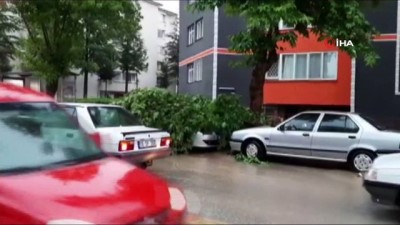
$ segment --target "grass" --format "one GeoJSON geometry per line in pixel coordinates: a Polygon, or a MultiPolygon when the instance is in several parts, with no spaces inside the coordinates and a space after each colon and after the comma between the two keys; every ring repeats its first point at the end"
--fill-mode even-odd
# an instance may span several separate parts
{"type": "Polygon", "coordinates": [[[256,157],[248,157],[244,155],[241,153],[235,155],[235,160],[241,162],[242,162],[249,164],[260,165],[264,165],[267,163],[260,160],[256,157]]]}

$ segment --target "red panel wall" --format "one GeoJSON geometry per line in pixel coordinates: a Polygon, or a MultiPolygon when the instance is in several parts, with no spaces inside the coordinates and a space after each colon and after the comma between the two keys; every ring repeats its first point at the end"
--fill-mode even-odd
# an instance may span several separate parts
{"type": "MultiPolygon", "coordinates": [[[[338,58],[338,73],[337,80],[333,81],[289,81],[267,80],[264,85],[264,104],[295,105],[327,105],[350,106],[351,72],[351,57],[344,52],[339,51],[338,58]]],[[[289,44],[285,43],[281,45],[285,49],[280,52],[288,53],[311,52],[319,52],[337,50],[336,46],[331,46],[325,42],[318,42],[316,36],[311,33],[309,39],[299,36],[296,48],[291,48],[289,44]]]]}

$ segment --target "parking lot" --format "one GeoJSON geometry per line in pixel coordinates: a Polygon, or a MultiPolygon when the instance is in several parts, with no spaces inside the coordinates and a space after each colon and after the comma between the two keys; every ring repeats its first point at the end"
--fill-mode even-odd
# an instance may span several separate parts
{"type": "MultiPolygon", "coordinates": [[[[368,194],[362,187],[362,179],[355,173],[348,171],[342,164],[323,162],[313,162],[294,159],[271,158],[266,165],[251,165],[235,161],[234,157],[221,153],[204,153],[198,154],[175,156],[156,161],[148,170],[161,176],[183,188],[188,201],[189,213],[205,220],[224,223],[276,223],[297,224],[301,223],[360,224],[400,224],[400,211],[395,208],[377,205],[371,201],[368,194]]],[[[197,219],[196,223],[200,223],[197,219]]]]}

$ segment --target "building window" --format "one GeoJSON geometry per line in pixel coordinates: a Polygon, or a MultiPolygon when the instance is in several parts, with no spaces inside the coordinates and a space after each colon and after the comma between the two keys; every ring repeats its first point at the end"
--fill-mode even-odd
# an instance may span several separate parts
{"type": "Polygon", "coordinates": [[[195,64],[191,63],[187,65],[188,77],[188,83],[193,83],[194,81],[194,65],[195,64]]]}
{"type": "Polygon", "coordinates": [[[162,67],[162,62],[158,61],[157,62],[157,71],[161,71],[162,67]]]}
{"type": "MultiPolygon", "coordinates": [[[[279,29],[282,30],[290,30],[295,28],[294,24],[290,24],[290,25],[285,23],[283,20],[280,20],[279,25],[279,29]]],[[[311,28],[312,28],[312,25],[310,24],[306,27],[311,28]]]]}
{"type": "Polygon", "coordinates": [[[165,26],[166,24],[166,15],[164,14],[162,14],[162,22],[165,26]]]}
{"type": "Polygon", "coordinates": [[[202,59],[199,60],[194,62],[194,67],[195,69],[194,74],[195,80],[193,81],[201,81],[202,79],[202,75],[203,63],[202,59]]]}
{"type": "Polygon", "coordinates": [[[278,64],[280,63],[277,62],[275,63],[274,63],[266,73],[266,77],[264,78],[269,79],[276,79],[280,78],[278,76],[278,66],[279,68],[278,64]]]}
{"type": "Polygon", "coordinates": [[[203,36],[203,19],[199,19],[201,20],[197,20],[196,23],[196,40],[198,40],[202,38],[203,36]]]}
{"type": "Polygon", "coordinates": [[[189,26],[188,29],[188,45],[190,45],[194,43],[195,41],[195,28],[194,24],[193,24],[189,26]]]}
{"type": "Polygon", "coordinates": [[[322,52],[320,53],[310,53],[288,54],[281,54],[279,62],[279,79],[284,80],[332,80],[337,79],[338,56],[337,52],[322,52]]]}
{"type": "Polygon", "coordinates": [[[165,35],[165,30],[160,30],[159,28],[158,32],[158,36],[159,38],[163,38],[165,35]]]}

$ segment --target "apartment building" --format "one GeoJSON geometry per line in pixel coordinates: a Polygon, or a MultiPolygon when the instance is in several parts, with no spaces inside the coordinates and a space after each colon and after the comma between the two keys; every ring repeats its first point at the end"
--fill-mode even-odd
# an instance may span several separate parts
{"type": "Polygon", "coordinates": [[[196,13],[189,12],[187,9],[188,5],[195,2],[191,0],[180,1],[180,35],[179,78],[179,92],[182,93],[207,96],[213,98],[222,93],[233,93],[241,97],[243,104],[249,104],[249,94],[248,90],[250,79],[248,68],[231,68],[230,63],[241,59],[241,56],[232,52],[228,51],[230,35],[235,34],[245,27],[245,23],[241,18],[229,17],[226,15],[223,9],[217,9],[196,13]]]}
{"type": "MultiPolygon", "coordinates": [[[[163,60],[165,55],[162,49],[162,47],[169,41],[166,35],[174,31],[174,24],[178,17],[176,13],[164,9],[161,4],[151,0],[144,0],[142,1],[138,1],[141,7],[141,13],[143,17],[141,21],[142,28],[141,33],[148,58],[148,69],[137,76],[138,80],[133,79],[129,82],[128,87],[129,91],[139,88],[146,88],[155,87],[157,84],[157,75],[160,64],[163,60]]],[[[106,84],[102,81],[99,80],[97,74],[90,74],[88,81],[88,97],[95,97],[104,96],[106,89],[108,94],[112,96],[120,96],[124,94],[125,90],[125,77],[120,70],[117,70],[117,76],[106,84]]],[[[72,76],[63,80],[61,90],[63,93],[64,98],[83,98],[83,76],[79,75],[80,76],[72,76]]],[[[78,74],[79,74],[79,71],[73,71],[78,74]]]]}
{"type": "MultiPolygon", "coordinates": [[[[297,46],[292,48],[287,44],[282,44],[284,50],[280,51],[279,60],[266,75],[263,100],[266,111],[272,114],[279,114],[285,118],[304,110],[329,110],[352,111],[368,115],[388,125],[400,126],[400,89],[399,85],[400,19],[400,4],[398,0],[379,1],[377,7],[369,0],[362,9],[369,22],[379,30],[380,35],[374,38],[373,44],[380,58],[377,64],[373,67],[366,66],[362,58],[352,59],[348,54],[325,42],[317,42],[317,36],[311,34],[309,38],[299,36],[297,46]]],[[[180,91],[187,93],[200,94],[210,97],[217,86],[217,93],[225,88],[245,98],[243,102],[247,105],[248,93],[248,85],[251,72],[250,68],[246,69],[238,69],[230,67],[232,61],[240,59],[240,55],[227,51],[229,36],[245,28],[243,20],[237,17],[228,17],[224,14],[222,9],[196,14],[188,12],[184,6],[192,1],[181,1],[181,24],[180,91]],[[203,39],[191,41],[193,30],[190,26],[200,19],[204,21],[204,35],[203,39]],[[199,73],[196,65],[202,61],[202,81],[196,81],[199,73]]],[[[279,26],[281,30],[293,29],[282,22],[279,26]]]]}
{"type": "Polygon", "coordinates": [[[280,54],[277,73],[268,74],[264,86],[264,104],[270,110],[287,117],[304,110],[331,110],[352,111],[368,115],[390,126],[400,127],[399,117],[400,113],[399,82],[399,40],[400,28],[399,12],[400,3],[396,0],[381,1],[376,7],[370,0],[362,9],[368,21],[379,30],[380,35],[373,39],[373,45],[381,58],[374,67],[367,67],[362,58],[354,59],[336,47],[323,42],[318,42],[316,36],[312,34],[309,38],[299,37],[296,48],[290,48],[287,44],[280,54]]]}

